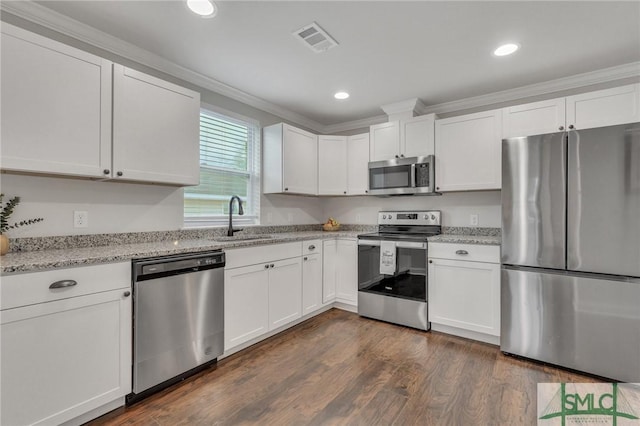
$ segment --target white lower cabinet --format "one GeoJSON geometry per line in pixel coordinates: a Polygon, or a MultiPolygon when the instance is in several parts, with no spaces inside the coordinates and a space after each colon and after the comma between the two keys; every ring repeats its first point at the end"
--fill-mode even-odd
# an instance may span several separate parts
{"type": "Polygon", "coordinates": [[[66,422],[119,400],[124,404],[124,396],[131,392],[131,312],[130,262],[120,264],[104,265],[25,274],[3,277],[3,309],[0,313],[1,355],[1,384],[2,390],[0,423],[6,425],[43,424],[58,424],[66,422]],[[59,281],[62,275],[77,282],[74,286],[50,289],[50,284],[59,281]],[[22,302],[25,292],[34,304],[8,307],[22,302]],[[11,299],[20,292],[20,300],[13,303],[11,299]]]}
{"type": "Polygon", "coordinates": [[[224,323],[225,351],[269,331],[268,291],[269,270],[264,265],[260,264],[225,271],[225,295],[224,323]]]}
{"type": "Polygon", "coordinates": [[[357,241],[350,239],[324,240],[323,251],[323,303],[331,303],[335,301],[344,303],[355,306],[357,305],[357,241]]]}
{"type": "Polygon", "coordinates": [[[269,309],[269,330],[273,330],[281,326],[300,318],[302,309],[301,301],[302,299],[302,262],[300,257],[284,260],[270,264],[269,277],[269,293],[268,297],[269,309]]]}
{"type": "Polygon", "coordinates": [[[302,269],[302,280],[303,284],[302,291],[302,314],[306,315],[322,307],[323,272],[322,267],[322,254],[315,254],[311,255],[303,256],[302,269]]]}
{"type": "Polygon", "coordinates": [[[429,308],[429,320],[432,324],[432,329],[497,344],[500,333],[500,278],[499,247],[442,243],[429,243],[429,278],[428,294],[429,308]]]}
{"type": "Polygon", "coordinates": [[[225,271],[225,351],[247,342],[294,321],[302,316],[302,244],[298,242],[237,249],[226,251],[227,267],[225,271]]]}

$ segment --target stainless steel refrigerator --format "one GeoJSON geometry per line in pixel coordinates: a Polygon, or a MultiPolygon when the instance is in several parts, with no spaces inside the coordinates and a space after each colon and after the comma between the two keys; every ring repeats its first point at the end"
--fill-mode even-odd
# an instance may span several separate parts
{"type": "Polygon", "coordinates": [[[502,198],[501,351],[621,381],[640,382],[640,123],[506,139],[502,146],[502,198]]]}

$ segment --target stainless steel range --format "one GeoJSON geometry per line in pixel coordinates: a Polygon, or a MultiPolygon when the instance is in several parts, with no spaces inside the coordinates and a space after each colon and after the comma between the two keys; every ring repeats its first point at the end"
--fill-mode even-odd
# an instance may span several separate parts
{"type": "Polygon", "coordinates": [[[358,313],[362,316],[425,330],[429,330],[427,294],[428,279],[427,272],[427,237],[441,233],[441,211],[383,211],[378,214],[379,233],[363,234],[358,237],[358,313]]]}

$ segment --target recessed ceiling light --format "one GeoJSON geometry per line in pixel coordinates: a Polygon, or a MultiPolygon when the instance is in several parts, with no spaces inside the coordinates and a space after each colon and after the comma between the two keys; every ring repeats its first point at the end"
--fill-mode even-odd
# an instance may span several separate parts
{"type": "Polygon", "coordinates": [[[504,56],[509,55],[515,52],[519,49],[519,45],[514,43],[508,43],[500,46],[496,49],[494,51],[494,55],[497,56],[504,56]]]}
{"type": "Polygon", "coordinates": [[[187,0],[187,5],[191,11],[203,17],[211,18],[216,15],[217,9],[215,5],[216,4],[209,0],[187,0]]]}
{"type": "Polygon", "coordinates": [[[342,100],[349,98],[349,93],[342,91],[340,91],[336,93],[335,92],[334,97],[335,99],[342,100]]]}

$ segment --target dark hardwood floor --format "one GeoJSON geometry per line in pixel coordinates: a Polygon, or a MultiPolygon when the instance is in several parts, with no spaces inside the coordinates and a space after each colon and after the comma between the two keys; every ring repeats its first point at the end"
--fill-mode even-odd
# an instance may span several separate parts
{"type": "Polygon", "coordinates": [[[307,425],[534,425],[536,421],[536,385],[540,382],[596,382],[594,378],[503,355],[498,347],[434,332],[424,332],[362,318],[355,314],[333,309],[291,329],[221,361],[217,365],[132,406],[116,410],[90,423],[96,425],[237,425],[242,424],[307,425]]]}

